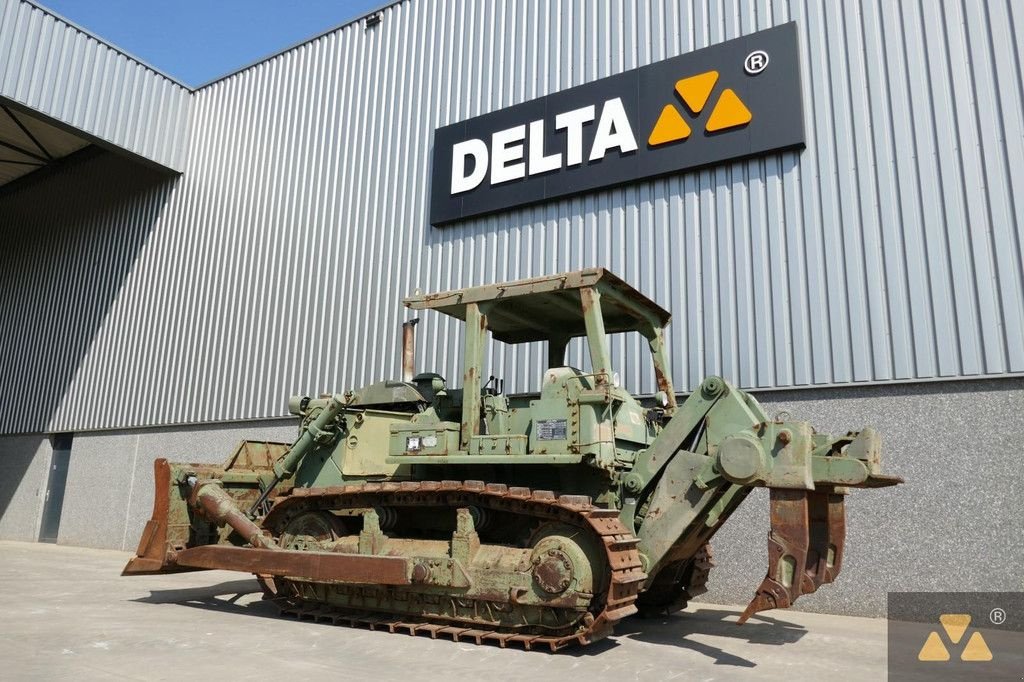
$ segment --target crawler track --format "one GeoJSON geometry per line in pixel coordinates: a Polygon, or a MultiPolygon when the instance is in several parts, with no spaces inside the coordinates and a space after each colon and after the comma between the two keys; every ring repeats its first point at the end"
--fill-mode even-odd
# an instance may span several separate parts
{"type": "Polygon", "coordinates": [[[292,517],[308,511],[377,507],[444,506],[454,508],[471,505],[515,513],[542,521],[559,521],[572,524],[592,533],[604,546],[608,568],[606,585],[595,594],[586,614],[567,631],[551,632],[551,628],[524,626],[513,628],[495,627],[475,619],[427,613],[414,616],[371,610],[339,608],[315,599],[316,589],[292,589],[290,595],[268,585],[266,596],[277,604],[283,614],[297,618],[414,634],[429,634],[433,639],[440,636],[478,644],[517,645],[527,649],[546,648],[555,651],[571,645],[585,645],[609,635],[616,622],[636,612],[637,594],[645,579],[637,549],[638,539],[619,522],[618,510],[595,507],[588,496],[558,495],[552,492],[473,481],[389,482],[314,489],[296,489],[288,496],[277,501],[262,525],[277,535],[292,517]]]}

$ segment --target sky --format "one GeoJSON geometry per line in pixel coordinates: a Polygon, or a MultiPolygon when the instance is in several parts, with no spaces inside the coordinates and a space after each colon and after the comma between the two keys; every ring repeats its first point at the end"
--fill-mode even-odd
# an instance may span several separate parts
{"type": "Polygon", "coordinates": [[[199,86],[285,48],[353,19],[358,18],[386,3],[381,0],[35,0],[42,5],[189,86],[199,86]]]}

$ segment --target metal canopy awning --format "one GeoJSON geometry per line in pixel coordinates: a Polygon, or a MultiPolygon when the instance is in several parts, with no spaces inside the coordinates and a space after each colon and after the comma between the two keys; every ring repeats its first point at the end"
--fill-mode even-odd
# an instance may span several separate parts
{"type": "Polygon", "coordinates": [[[89,141],[66,131],[0,101],[0,187],[67,156],[89,145],[89,141]]]}
{"type": "Polygon", "coordinates": [[[603,268],[593,268],[548,276],[409,297],[402,302],[411,309],[432,309],[462,320],[466,320],[466,307],[472,303],[479,303],[487,316],[487,326],[495,339],[508,343],[516,343],[545,340],[554,336],[569,337],[585,336],[586,332],[580,288],[592,287],[601,294],[601,309],[606,331],[612,333],[636,330],[649,323],[662,328],[671,320],[668,312],[618,277],[603,268]]]}

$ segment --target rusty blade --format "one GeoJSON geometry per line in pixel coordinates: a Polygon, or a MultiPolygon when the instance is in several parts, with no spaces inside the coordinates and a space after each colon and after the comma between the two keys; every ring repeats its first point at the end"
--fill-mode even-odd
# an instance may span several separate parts
{"type": "Polygon", "coordinates": [[[753,614],[767,609],[788,607],[803,593],[803,589],[813,584],[806,574],[809,542],[809,515],[807,490],[770,489],[770,508],[771,526],[768,539],[768,571],[755,595],[738,621],[741,625],[753,614]]]}
{"type": "Polygon", "coordinates": [[[176,564],[199,568],[220,569],[279,576],[322,582],[332,582],[354,584],[410,585],[406,559],[398,557],[283,550],[273,550],[216,545],[206,545],[179,551],[176,556],[176,564]]]}
{"type": "Polygon", "coordinates": [[[136,554],[123,569],[122,575],[145,575],[172,572],[177,570],[170,559],[167,544],[167,528],[170,504],[169,499],[170,467],[167,459],[159,458],[154,463],[155,496],[152,517],[147,523],[139,543],[136,554]]]}

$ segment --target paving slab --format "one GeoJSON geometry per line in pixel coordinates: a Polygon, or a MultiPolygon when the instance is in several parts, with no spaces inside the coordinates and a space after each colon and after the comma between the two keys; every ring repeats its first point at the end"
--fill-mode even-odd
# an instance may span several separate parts
{"type": "Polygon", "coordinates": [[[885,677],[886,631],[885,620],[787,611],[768,612],[739,627],[735,622],[743,607],[693,604],[685,612],[661,619],[629,619],[617,625],[616,635],[593,645],[556,654],[507,649],[291,620],[277,616],[273,605],[261,600],[255,580],[241,574],[219,571],[123,578],[118,574],[130,555],[126,552],[0,541],[0,653],[5,679],[90,680],[238,679],[249,678],[416,680],[524,679],[529,680],[793,680],[814,679],[877,680],[885,677]]]}

